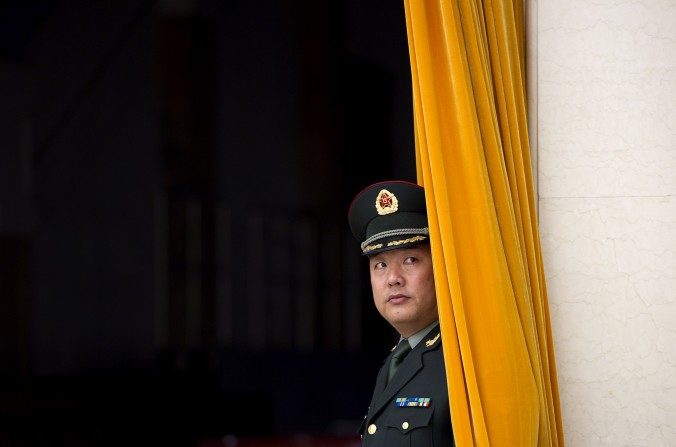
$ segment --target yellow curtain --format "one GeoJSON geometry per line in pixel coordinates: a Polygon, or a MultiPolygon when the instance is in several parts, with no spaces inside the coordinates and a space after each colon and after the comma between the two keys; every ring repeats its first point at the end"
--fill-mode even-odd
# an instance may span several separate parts
{"type": "Polygon", "coordinates": [[[564,445],[554,355],[531,175],[525,99],[524,27],[523,4],[518,0],[405,0],[406,18],[412,74],[418,181],[425,186],[440,318],[455,440],[458,446],[555,446],[564,445]]]}

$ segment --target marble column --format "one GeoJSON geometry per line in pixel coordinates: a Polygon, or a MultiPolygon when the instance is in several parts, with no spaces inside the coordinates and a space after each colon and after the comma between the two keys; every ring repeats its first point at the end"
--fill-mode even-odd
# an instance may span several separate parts
{"type": "Polygon", "coordinates": [[[529,65],[530,77],[536,77],[536,130],[540,226],[557,359],[566,444],[570,446],[676,446],[676,2],[672,0],[600,1],[569,0],[531,1],[527,3],[536,42],[528,44],[537,60],[529,65]]]}

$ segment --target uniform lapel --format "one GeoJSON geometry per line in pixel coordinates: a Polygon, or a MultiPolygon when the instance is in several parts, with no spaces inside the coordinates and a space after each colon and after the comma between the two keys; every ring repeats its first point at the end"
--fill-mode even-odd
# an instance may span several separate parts
{"type": "Polygon", "coordinates": [[[439,327],[437,326],[409,353],[399,367],[391,382],[386,384],[387,371],[391,355],[386,360],[385,367],[382,368],[376,382],[376,390],[370,411],[370,415],[376,414],[391,401],[395,394],[411,380],[423,366],[422,358],[425,353],[432,349],[436,349],[440,343],[435,338],[439,333],[439,327]],[[427,346],[426,341],[434,339],[434,343],[427,346]]]}
{"type": "Polygon", "coordinates": [[[392,357],[392,353],[389,354],[385,360],[382,367],[381,367],[378,375],[376,380],[376,384],[374,388],[374,397],[373,401],[375,402],[379,397],[385,389],[387,384],[387,378],[388,366],[390,362],[392,357]]]}

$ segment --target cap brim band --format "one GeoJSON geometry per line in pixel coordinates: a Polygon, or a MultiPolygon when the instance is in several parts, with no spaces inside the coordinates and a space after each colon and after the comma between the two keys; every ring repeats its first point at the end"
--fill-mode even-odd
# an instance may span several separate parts
{"type": "Polygon", "coordinates": [[[429,235],[429,229],[426,227],[422,228],[405,228],[389,230],[378,233],[371,236],[362,243],[360,245],[363,251],[369,246],[374,245],[373,242],[384,238],[388,238],[396,236],[413,235],[422,235],[426,236],[429,235]]]}
{"type": "Polygon", "coordinates": [[[400,236],[396,236],[378,240],[373,243],[362,248],[362,255],[369,255],[379,253],[385,251],[409,247],[422,243],[428,240],[428,235],[417,234],[412,236],[403,238],[400,236]]]}

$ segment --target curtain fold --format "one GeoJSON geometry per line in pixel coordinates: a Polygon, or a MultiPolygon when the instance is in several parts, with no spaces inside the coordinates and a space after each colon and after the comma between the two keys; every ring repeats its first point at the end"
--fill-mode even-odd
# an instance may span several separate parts
{"type": "Polygon", "coordinates": [[[563,439],[554,354],[531,174],[526,112],[523,4],[518,0],[404,0],[411,65],[418,183],[425,187],[439,309],[455,439],[458,446],[563,446],[563,439]]]}

